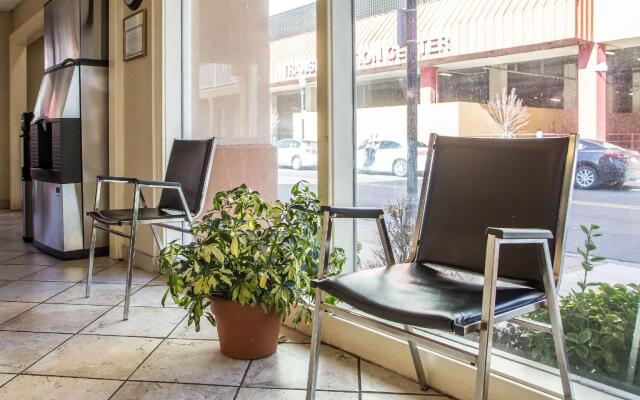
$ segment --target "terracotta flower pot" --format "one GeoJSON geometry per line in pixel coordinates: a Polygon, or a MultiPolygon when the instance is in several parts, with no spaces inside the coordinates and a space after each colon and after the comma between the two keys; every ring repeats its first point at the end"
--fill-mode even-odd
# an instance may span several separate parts
{"type": "Polygon", "coordinates": [[[273,312],[266,314],[260,306],[243,306],[238,303],[211,297],[211,308],[216,320],[216,324],[222,353],[232,358],[248,360],[262,358],[273,354],[277,349],[280,325],[280,318],[273,312]]]}

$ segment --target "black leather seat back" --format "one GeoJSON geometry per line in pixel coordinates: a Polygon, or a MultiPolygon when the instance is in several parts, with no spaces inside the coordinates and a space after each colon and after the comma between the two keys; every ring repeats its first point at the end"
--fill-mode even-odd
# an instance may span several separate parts
{"type": "MultiPolygon", "coordinates": [[[[417,255],[417,262],[449,265],[469,272],[484,273],[486,246],[485,230],[489,227],[512,228],[533,228],[548,229],[556,236],[560,209],[564,173],[569,147],[569,137],[536,139],[463,138],[436,136],[431,175],[417,255]]],[[[535,246],[531,245],[501,246],[500,254],[499,277],[542,289],[539,258],[535,246]]],[[[550,251],[553,259],[555,244],[550,240],[550,251]]]]}
{"type": "MultiPolygon", "coordinates": [[[[214,155],[215,147],[215,138],[203,140],[175,140],[170,154],[165,180],[167,182],[177,182],[181,184],[191,214],[199,214],[204,196],[205,196],[214,155]]],[[[182,203],[178,191],[171,189],[163,189],[158,208],[183,210],[182,203]]]]}

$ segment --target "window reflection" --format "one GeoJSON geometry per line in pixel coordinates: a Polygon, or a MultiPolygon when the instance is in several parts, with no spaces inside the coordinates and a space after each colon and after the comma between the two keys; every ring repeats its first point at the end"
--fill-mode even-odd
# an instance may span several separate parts
{"type": "Polygon", "coordinates": [[[183,5],[183,90],[184,108],[183,117],[184,135],[192,138],[217,137],[219,141],[214,168],[214,180],[212,192],[246,183],[258,190],[268,198],[288,198],[291,186],[302,178],[309,181],[315,190],[317,186],[316,118],[315,47],[315,0],[226,0],[222,1],[184,0],[183,5]],[[280,145],[282,140],[294,140],[301,145],[297,148],[280,145]]]}

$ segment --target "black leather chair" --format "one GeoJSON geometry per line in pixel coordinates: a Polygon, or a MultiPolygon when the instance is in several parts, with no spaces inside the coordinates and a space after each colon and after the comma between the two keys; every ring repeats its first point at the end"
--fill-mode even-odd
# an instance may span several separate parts
{"type": "Polygon", "coordinates": [[[102,176],[97,177],[97,184],[94,211],[86,214],[93,219],[92,237],[86,286],[86,297],[90,297],[95,249],[95,238],[97,229],[129,239],[128,272],[126,286],[124,310],[124,320],[128,319],[136,235],[138,225],[150,225],[157,246],[161,249],[162,244],[156,227],[161,227],[189,233],[190,229],[172,225],[172,223],[191,222],[202,213],[215,152],[216,138],[204,140],[174,140],[164,181],[147,181],[134,178],[102,176]],[[134,196],[132,209],[101,210],[98,208],[102,183],[121,183],[134,185],[134,196]],[[142,192],[143,187],[162,189],[162,193],[157,207],[148,207],[142,192]],[[125,225],[131,226],[129,235],[110,228],[125,225]]]}
{"type": "Polygon", "coordinates": [[[340,317],[370,326],[407,341],[421,387],[427,390],[427,382],[419,355],[418,344],[477,366],[476,399],[488,399],[493,326],[498,322],[510,321],[553,334],[565,399],[573,399],[557,293],[557,284],[562,270],[567,214],[571,196],[577,136],[536,139],[530,138],[505,139],[445,137],[431,134],[411,256],[398,265],[394,260],[382,210],[374,209],[324,207],[323,232],[319,278],[312,283],[316,288],[316,296],[307,392],[307,400],[315,398],[322,316],[321,311],[326,310],[340,317]],[[388,266],[324,278],[327,268],[332,222],[336,218],[371,218],[377,220],[388,266]],[[465,350],[435,336],[417,334],[414,327],[443,330],[462,336],[474,332],[480,335],[479,352],[465,350]],[[519,317],[542,307],[548,308],[552,325],[541,324],[519,317]],[[345,303],[372,316],[368,317],[341,307],[332,306],[323,302],[324,293],[329,293],[345,303]],[[484,284],[455,278],[455,271],[484,276],[484,284]]]}

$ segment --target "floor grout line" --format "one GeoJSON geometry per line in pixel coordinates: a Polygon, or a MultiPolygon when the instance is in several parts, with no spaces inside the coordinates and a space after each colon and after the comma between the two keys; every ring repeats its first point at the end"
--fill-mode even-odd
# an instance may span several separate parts
{"type": "MultiPolygon", "coordinates": [[[[56,350],[73,338],[77,336],[80,332],[88,326],[92,324],[99,319],[105,314],[115,308],[114,306],[107,310],[102,314],[90,322],[78,331],[77,333],[73,334],[52,349],[34,362],[29,365],[16,375],[12,380],[19,376],[20,376],[30,368],[56,350]]],[[[38,304],[44,304],[48,300],[52,298],[66,290],[71,287],[63,290],[48,298],[38,304]]]]}
{"type": "Polygon", "coordinates": [[[253,360],[249,360],[249,361],[241,379],[239,386],[238,386],[235,394],[233,400],[236,400],[240,392],[240,391],[244,384],[245,379],[252,364],[253,360]]]}
{"type": "Polygon", "coordinates": [[[1,324],[4,324],[18,317],[36,307],[40,305],[44,304],[49,300],[61,293],[75,286],[76,285],[73,285],[63,289],[52,296],[46,299],[41,302],[24,302],[14,301],[12,302],[27,303],[31,303],[35,304],[34,306],[9,319],[5,321],[1,324]]]}
{"type": "Polygon", "coordinates": [[[159,342],[140,363],[119,386],[111,395],[109,398],[109,400],[128,382],[129,382],[131,378],[138,370],[151,356],[165,341],[167,339],[165,338],[159,341],[159,342]]]}
{"type": "MultiPolygon", "coordinates": [[[[142,361],[134,370],[123,382],[112,394],[109,398],[109,400],[128,382],[130,382],[131,378],[135,373],[151,356],[166,340],[168,340],[171,335],[182,323],[188,317],[188,313],[170,330],[154,348],[142,361]]],[[[141,286],[139,290],[147,286],[147,284],[155,279],[155,278],[145,284],[145,285],[141,286]]]]}
{"type": "MultiPolygon", "coordinates": [[[[180,321],[171,331],[166,337],[168,339],[170,339],[172,334],[173,334],[178,327],[182,325],[182,324],[189,316],[188,314],[184,316],[180,321]]],[[[212,339],[195,339],[198,340],[214,340],[212,339]]]]}
{"type": "Polygon", "coordinates": [[[361,358],[357,356],[357,370],[358,390],[358,400],[362,400],[362,377],[361,358]]]}
{"type": "Polygon", "coordinates": [[[19,302],[22,304],[33,304],[32,306],[16,315],[4,321],[0,324],[0,326],[5,324],[25,313],[42,304],[40,303],[35,303],[23,302],[19,302]]]}
{"type": "MultiPolygon", "coordinates": [[[[2,264],[5,265],[31,265],[29,264],[4,264],[6,263],[21,257],[28,254],[32,254],[33,253],[25,252],[24,253],[19,255],[15,257],[12,257],[8,259],[2,261],[2,264]]],[[[36,253],[34,254],[38,254],[40,253],[36,253]]],[[[36,264],[34,265],[38,265],[38,266],[40,265],[36,264]]]]}

